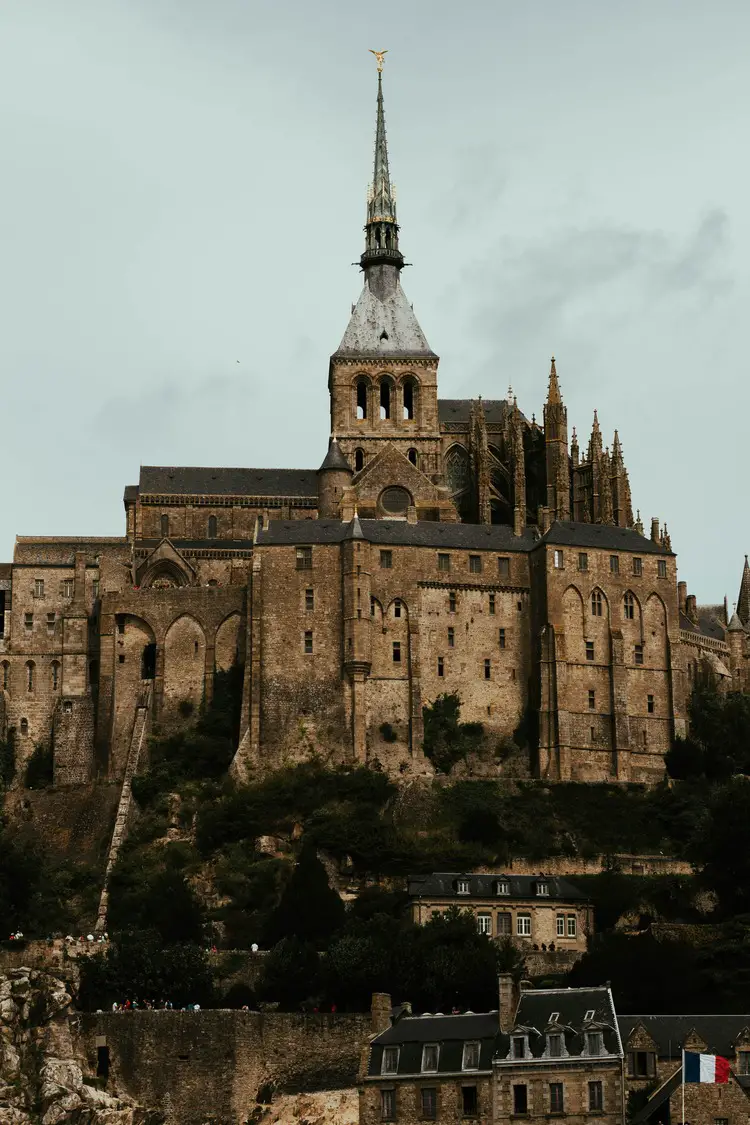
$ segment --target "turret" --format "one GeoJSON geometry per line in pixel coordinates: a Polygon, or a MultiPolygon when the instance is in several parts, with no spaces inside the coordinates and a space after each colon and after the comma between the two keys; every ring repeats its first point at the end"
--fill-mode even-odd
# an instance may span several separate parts
{"type": "Polygon", "coordinates": [[[328,452],[318,471],[318,506],[320,518],[338,518],[340,514],[340,504],[344,491],[350,484],[353,474],[353,469],[339,447],[336,437],[330,436],[328,452]]]}
{"type": "Polygon", "coordinates": [[[563,403],[556,371],[555,359],[553,355],[551,362],[547,400],[544,407],[544,428],[545,440],[548,520],[570,520],[570,475],[568,453],[567,411],[563,403]]]}

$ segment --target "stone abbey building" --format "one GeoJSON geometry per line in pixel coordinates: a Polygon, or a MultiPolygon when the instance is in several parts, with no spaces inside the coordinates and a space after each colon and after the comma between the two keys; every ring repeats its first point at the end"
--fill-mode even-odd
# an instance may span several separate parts
{"type": "Polygon", "coordinates": [[[212,694],[215,674],[240,661],[244,669],[242,728],[235,765],[238,774],[315,754],[340,763],[378,763],[393,774],[430,770],[423,753],[423,708],[443,692],[460,694],[463,720],[482,724],[488,742],[498,745],[523,726],[528,774],[557,779],[652,781],[660,777],[671,737],[683,731],[689,677],[709,658],[725,678],[742,677],[750,610],[750,578],[744,622],[728,623],[725,610],[704,620],[678,580],[668,532],[654,519],[646,535],[634,511],[619,436],[605,444],[595,412],[590,438],[582,444],[570,429],[553,359],[541,424],[523,413],[511,392],[502,399],[444,400],[438,397],[438,360],[401,286],[400,233],[388,166],[382,85],[379,73],[374,171],[366,217],[362,291],[328,367],[332,436],[319,469],[142,467],[139,482],[124,489],[125,535],[117,538],[17,538],[13,562],[0,568],[0,723],[15,739],[20,765],[38,744],[52,742],[56,785],[81,783],[97,775],[119,780],[150,727],[185,723],[212,694]]]}

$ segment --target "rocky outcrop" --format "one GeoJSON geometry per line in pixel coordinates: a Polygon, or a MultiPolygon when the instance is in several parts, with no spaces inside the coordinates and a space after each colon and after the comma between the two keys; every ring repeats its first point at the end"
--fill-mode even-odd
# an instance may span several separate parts
{"type": "Polygon", "coordinates": [[[128,1098],[111,1096],[102,1087],[101,1080],[86,1075],[86,1062],[78,1031],[78,1020],[71,1008],[72,999],[63,982],[41,971],[19,966],[0,978],[0,1121],[5,1125],[159,1125],[163,1118],[138,1106],[128,1098]]]}

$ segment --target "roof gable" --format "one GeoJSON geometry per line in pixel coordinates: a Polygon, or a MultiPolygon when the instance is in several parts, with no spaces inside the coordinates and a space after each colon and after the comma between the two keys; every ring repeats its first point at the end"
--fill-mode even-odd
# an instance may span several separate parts
{"type": "Polygon", "coordinates": [[[398,282],[386,301],[380,300],[371,290],[366,280],[361,294],[352,311],[346,331],[334,356],[390,357],[394,358],[414,356],[437,358],[430,347],[414,314],[412,307],[398,282]]]}

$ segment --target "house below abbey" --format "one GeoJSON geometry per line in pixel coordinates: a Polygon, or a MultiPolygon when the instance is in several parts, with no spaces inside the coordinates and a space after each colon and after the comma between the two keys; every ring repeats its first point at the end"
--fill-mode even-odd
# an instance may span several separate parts
{"type": "Polygon", "coordinates": [[[725,685],[745,685],[750,617],[750,573],[746,567],[737,613],[729,621],[725,606],[701,610],[679,582],[667,528],[654,519],[646,532],[634,507],[618,431],[606,442],[595,411],[589,440],[580,442],[568,419],[554,358],[540,423],[523,413],[512,391],[493,399],[447,400],[438,398],[438,361],[401,286],[402,253],[386,143],[382,80],[379,73],[374,173],[367,206],[362,291],[327,370],[332,434],[318,470],[146,466],[124,493],[125,534],[116,538],[18,537],[12,563],[0,567],[0,733],[13,735],[20,766],[38,744],[52,744],[56,785],[77,784],[97,776],[120,780],[139,753],[145,729],[183,724],[212,696],[215,675],[239,662],[244,669],[241,735],[233,768],[238,776],[316,754],[334,762],[378,765],[396,776],[431,770],[423,754],[423,708],[444,693],[460,695],[462,721],[480,724],[493,745],[519,742],[527,775],[556,780],[655,782],[663,773],[663,756],[674,736],[685,732],[686,699],[694,678],[708,665],[725,685]]]}

